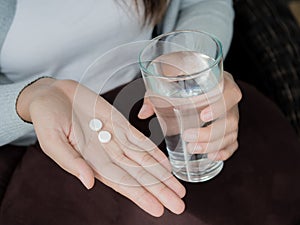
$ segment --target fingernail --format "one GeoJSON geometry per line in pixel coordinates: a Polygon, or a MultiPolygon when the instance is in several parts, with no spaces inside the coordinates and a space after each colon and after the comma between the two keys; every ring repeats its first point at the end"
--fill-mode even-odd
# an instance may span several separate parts
{"type": "Polygon", "coordinates": [[[210,111],[206,111],[201,115],[203,116],[201,116],[203,121],[211,121],[213,119],[212,112],[210,111]]]}

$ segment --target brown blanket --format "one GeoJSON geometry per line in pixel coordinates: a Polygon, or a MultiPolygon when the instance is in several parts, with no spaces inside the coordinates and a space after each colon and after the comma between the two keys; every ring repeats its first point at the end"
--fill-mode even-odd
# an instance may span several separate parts
{"type": "MultiPolygon", "coordinates": [[[[1,202],[0,215],[0,225],[116,225],[148,225],[152,224],[171,225],[237,225],[270,224],[275,225],[300,224],[300,181],[299,177],[300,169],[300,144],[293,130],[273,103],[260,94],[253,88],[243,83],[239,83],[243,93],[243,99],[240,105],[240,132],[239,139],[240,147],[233,157],[226,161],[223,171],[215,178],[210,181],[196,184],[184,183],[187,189],[187,194],[184,199],[187,207],[185,212],[180,216],[166,212],[161,218],[155,218],[148,215],[131,202],[98,181],[91,191],[86,190],[78,180],[64,171],[44,154],[37,144],[26,149],[10,146],[0,147],[0,198],[1,202]]],[[[139,121],[134,114],[130,120],[146,133],[146,122],[139,121]]],[[[137,109],[130,112],[136,114],[137,109]]],[[[114,98],[110,94],[107,98],[114,98]]]]}

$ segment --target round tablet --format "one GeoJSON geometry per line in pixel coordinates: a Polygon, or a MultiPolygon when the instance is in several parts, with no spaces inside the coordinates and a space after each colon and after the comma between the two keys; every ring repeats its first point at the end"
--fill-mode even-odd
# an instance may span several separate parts
{"type": "Polygon", "coordinates": [[[91,121],[90,119],[89,125],[90,129],[94,131],[99,131],[102,127],[103,126],[102,122],[98,119],[92,119],[91,121]]]}
{"type": "Polygon", "coordinates": [[[98,138],[101,143],[108,143],[111,139],[111,134],[107,131],[100,131],[98,135],[98,138]]]}

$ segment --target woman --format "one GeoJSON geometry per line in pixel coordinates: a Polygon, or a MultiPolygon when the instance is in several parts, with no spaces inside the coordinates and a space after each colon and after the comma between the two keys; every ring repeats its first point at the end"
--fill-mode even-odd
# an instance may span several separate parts
{"type": "MultiPolygon", "coordinates": [[[[96,57],[122,44],[151,38],[155,25],[158,34],[181,29],[192,29],[203,30],[213,34],[221,40],[225,54],[228,50],[232,33],[233,12],[230,0],[211,1],[207,0],[158,1],[154,0],[134,1],[94,1],[74,2],[26,0],[28,1],[7,1],[1,4],[1,14],[4,18],[1,27],[1,91],[1,123],[0,144],[30,145],[35,142],[36,136],[44,152],[66,171],[77,177],[89,189],[94,186],[94,177],[133,201],[140,207],[153,216],[162,216],[165,207],[177,214],[183,213],[185,205],[181,199],[185,194],[185,188],[170,174],[168,161],[165,155],[150,141],[134,128],[105,100],[78,82],[82,73],[96,57]],[[99,144],[97,138],[87,125],[94,116],[103,122],[103,128],[111,133],[112,139],[109,143],[99,144]],[[115,136],[117,135],[126,136],[127,145],[132,144],[139,147],[141,151],[130,152],[115,136]],[[117,132],[112,127],[117,120],[118,126],[117,132]],[[116,113],[112,122],[111,113],[116,113]],[[146,165],[156,165],[149,169],[146,165]]],[[[227,124],[224,137],[217,129],[212,130],[211,126],[193,130],[184,134],[184,139],[202,146],[201,153],[207,148],[208,155],[214,155],[216,160],[227,160],[237,148],[238,113],[237,104],[241,97],[241,93],[229,74],[225,73],[224,99],[225,107],[219,102],[203,110],[200,115],[202,120],[209,121],[219,118],[227,124]],[[220,146],[213,149],[209,146],[220,146]]],[[[149,102],[145,101],[140,113],[139,118],[147,118],[153,114],[153,110],[149,102]]],[[[115,86],[125,82],[121,79],[115,86]]]]}

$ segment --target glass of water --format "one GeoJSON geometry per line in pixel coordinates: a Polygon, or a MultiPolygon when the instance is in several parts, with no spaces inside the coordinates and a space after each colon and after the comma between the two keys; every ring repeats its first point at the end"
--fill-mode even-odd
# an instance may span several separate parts
{"type": "Polygon", "coordinates": [[[200,182],[208,180],[217,175],[223,169],[223,162],[207,158],[207,153],[197,154],[193,153],[193,149],[188,148],[188,144],[181,138],[184,131],[190,128],[199,128],[205,126],[211,125],[212,122],[208,123],[201,121],[200,114],[202,110],[222,97],[223,85],[223,64],[222,47],[220,41],[213,36],[205,32],[184,30],[186,31],[177,31],[161,35],[151,40],[140,53],[139,60],[139,64],[143,77],[146,88],[147,95],[154,107],[155,112],[160,124],[165,139],[167,150],[173,173],[177,178],[190,182],[200,182]]]}

